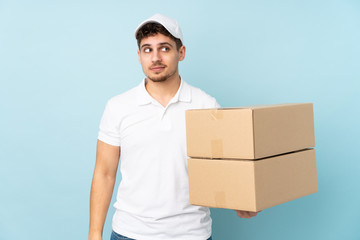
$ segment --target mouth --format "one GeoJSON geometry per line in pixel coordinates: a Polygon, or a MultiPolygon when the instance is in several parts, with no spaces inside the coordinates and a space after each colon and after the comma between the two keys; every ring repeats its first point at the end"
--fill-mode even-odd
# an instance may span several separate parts
{"type": "Polygon", "coordinates": [[[158,72],[163,70],[163,68],[164,70],[166,66],[162,65],[157,65],[159,66],[154,66],[150,67],[150,70],[153,71],[158,72]]]}

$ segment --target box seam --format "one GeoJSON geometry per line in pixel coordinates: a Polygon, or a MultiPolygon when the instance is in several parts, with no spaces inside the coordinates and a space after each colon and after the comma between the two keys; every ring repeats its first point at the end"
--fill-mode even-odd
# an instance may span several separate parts
{"type": "Polygon", "coordinates": [[[256,154],[255,147],[256,147],[255,142],[255,128],[254,130],[255,123],[255,119],[254,121],[255,116],[254,111],[255,113],[254,109],[251,110],[252,114],[252,132],[253,148],[253,159],[257,159],[256,158],[255,152],[256,154]]]}
{"type": "Polygon", "coordinates": [[[256,162],[253,162],[253,174],[254,190],[254,203],[255,211],[258,211],[258,207],[257,194],[256,175],[256,164],[257,166],[256,162]]]}

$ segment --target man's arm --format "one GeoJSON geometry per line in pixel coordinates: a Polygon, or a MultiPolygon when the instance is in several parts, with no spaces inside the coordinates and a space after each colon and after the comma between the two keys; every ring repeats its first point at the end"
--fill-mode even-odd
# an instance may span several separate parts
{"type": "Polygon", "coordinates": [[[89,240],[101,240],[103,228],[111,199],[115,182],[117,169],[119,161],[120,153],[120,147],[110,145],[98,140],[97,144],[96,163],[92,182],[90,198],[90,219],[89,236],[89,240]]]}

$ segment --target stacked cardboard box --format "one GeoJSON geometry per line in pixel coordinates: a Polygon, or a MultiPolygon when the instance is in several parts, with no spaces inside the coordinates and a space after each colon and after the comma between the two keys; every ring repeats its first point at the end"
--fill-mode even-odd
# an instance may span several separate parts
{"type": "Polygon", "coordinates": [[[288,104],[233,108],[187,110],[186,115],[187,152],[189,158],[188,163],[189,179],[190,203],[196,205],[252,211],[257,211],[301,197],[313,193],[317,192],[317,182],[315,150],[310,148],[315,147],[314,131],[313,106],[310,102],[303,104],[288,104]]]}

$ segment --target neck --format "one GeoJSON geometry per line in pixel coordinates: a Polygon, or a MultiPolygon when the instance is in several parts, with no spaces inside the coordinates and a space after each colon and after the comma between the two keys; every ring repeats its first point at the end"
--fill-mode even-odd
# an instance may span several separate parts
{"type": "Polygon", "coordinates": [[[173,77],[161,82],[153,82],[152,80],[146,79],[146,83],[145,87],[149,94],[163,106],[166,107],[171,99],[174,97],[178,90],[180,86],[180,81],[181,83],[180,77],[177,73],[176,76],[173,77]]]}

